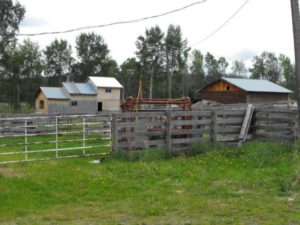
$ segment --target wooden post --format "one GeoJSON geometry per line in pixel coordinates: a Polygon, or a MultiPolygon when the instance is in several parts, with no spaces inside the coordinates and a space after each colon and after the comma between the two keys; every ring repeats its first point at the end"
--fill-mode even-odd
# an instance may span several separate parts
{"type": "Polygon", "coordinates": [[[296,69],[296,78],[295,83],[297,84],[297,88],[298,94],[297,92],[298,99],[297,103],[298,103],[297,109],[298,115],[298,121],[297,138],[299,138],[300,136],[300,129],[299,131],[300,125],[300,21],[299,4],[299,0],[291,0],[291,4],[292,20],[293,24],[294,44],[295,59],[296,69]]]}
{"type": "Polygon", "coordinates": [[[119,151],[118,146],[118,116],[117,114],[113,114],[112,117],[112,123],[111,121],[112,125],[111,127],[112,141],[112,149],[114,155],[118,154],[118,149],[119,151]]]}
{"type": "Polygon", "coordinates": [[[170,154],[172,151],[172,139],[171,134],[172,136],[171,131],[171,113],[168,109],[166,112],[166,128],[165,126],[166,134],[166,144],[167,150],[170,154]]]}
{"type": "Polygon", "coordinates": [[[212,112],[212,123],[211,142],[215,143],[217,140],[217,113],[216,109],[213,109],[212,112]]]}

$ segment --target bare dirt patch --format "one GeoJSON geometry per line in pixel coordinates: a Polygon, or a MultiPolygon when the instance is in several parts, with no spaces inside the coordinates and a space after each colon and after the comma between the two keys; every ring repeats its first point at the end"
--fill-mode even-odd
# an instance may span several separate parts
{"type": "Polygon", "coordinates": [[[12,168],[8,167],[0,167],[0,176],[3,175],[1,176],[8,177],[21,177],[22,175],[21,173],[12,168]]]}

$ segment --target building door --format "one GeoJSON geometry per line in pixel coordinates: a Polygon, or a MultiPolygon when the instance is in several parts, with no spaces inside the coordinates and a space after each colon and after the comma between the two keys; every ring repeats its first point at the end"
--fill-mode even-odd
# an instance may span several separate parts
{"type": "Polygon", "coordinates": [[[98,111],[102,111],[102,102],[98,102],[98,111]]]}

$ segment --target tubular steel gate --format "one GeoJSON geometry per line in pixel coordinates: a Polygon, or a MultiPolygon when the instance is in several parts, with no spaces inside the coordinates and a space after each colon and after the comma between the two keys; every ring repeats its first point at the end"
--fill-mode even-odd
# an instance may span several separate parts
{"type": "Polygon", "coordinates": [[[18,162],[22,162],[60,158],[72,158],[86,156],[106,155],[111,153],[111,115],[105,114],[99,114],[95,115],[81,115],[59,116],[43,116],[29,117],[7,118],[0,118],[0,164],[4,164],[18,162]]]}

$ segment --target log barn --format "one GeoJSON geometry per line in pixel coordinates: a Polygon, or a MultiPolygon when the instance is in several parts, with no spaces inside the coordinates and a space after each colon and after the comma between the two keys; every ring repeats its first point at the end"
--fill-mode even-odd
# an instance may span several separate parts
{"type": "Polygon", "coordinates": [[[222,78],[206,86],[198,91],[198,100],[203,100],[214,101],[225,104],[244,103],[266,102],[287,101],[289,100],[289,94],[293,93],[293,92],[270,81],[266,80],[249,79],[227,78],[222,78]]]}

